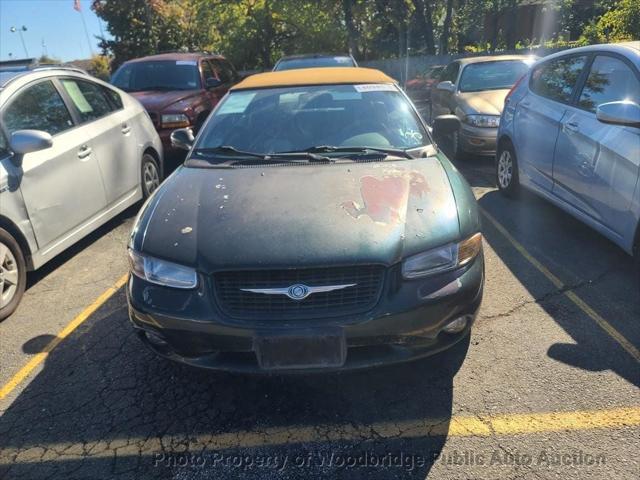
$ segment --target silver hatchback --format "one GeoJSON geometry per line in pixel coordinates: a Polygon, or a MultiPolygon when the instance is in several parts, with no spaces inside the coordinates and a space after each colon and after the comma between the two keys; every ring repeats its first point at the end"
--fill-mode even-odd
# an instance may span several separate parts
{"type": "Polygon", "coordinates": [[[10,315],[17,307],[25,288],[27,271],[36,269],[116,215],[150,194],[159,186],[162,175],[162,145],[150,119],[141,105],[132,97],[108,84],[75,69],[43,68],[19,72],[0,72],[0,321],[10,315]]]}
{"type": "Polygon", "coordinates": [[[540,60],[518,84],[507,98],[499,127],[496,178],[499,189],[508,196],[515,196],[521,186],[545,198],[593,228],[635,257],[640,271],[640,41],[625,43],[587,46],[557,53],[540,60]]]}

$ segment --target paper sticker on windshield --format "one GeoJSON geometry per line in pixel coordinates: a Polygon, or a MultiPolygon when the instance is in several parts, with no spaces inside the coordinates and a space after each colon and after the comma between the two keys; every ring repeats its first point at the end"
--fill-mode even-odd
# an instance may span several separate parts
{"type": "Polygon", "coordinates": [[[197,61],[193,60],[185,60],[181,61],[176,61],[176,65],[188,65],[195,66],[197,65],[197,61]]]}
{"type": "Polygon", "coordinates": [[[358,85],[354,85],[356,91],[361,92],[386,91],[396,91],[395,85],[391,84],[362,84],[358,85]]]}
{"type": "Polygon", "coordinates": [[[245,113],[244,112],[251,101],[256,95],[256,92],[235,92],[230,94],[224,102],[218,109],[217,114],[245,113]]]}

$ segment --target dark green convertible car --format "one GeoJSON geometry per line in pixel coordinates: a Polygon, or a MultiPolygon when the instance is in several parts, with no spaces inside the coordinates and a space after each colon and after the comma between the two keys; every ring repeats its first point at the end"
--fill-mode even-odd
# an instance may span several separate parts
{"type": "MultiPolygon", "coordinates": [[[[253,75],[236,85],[214,110],[195,139],[189,130],[176,130],[172,136],[173,145],[190,150],[186,161],[147,201],[136,221],[129,245],[131,272],[128,288],[130,318],[141,339],[160,356],[198,367],[247,372],[298,372],[352,369],[417,359],[449,347],[469,334],[483,295],[484,265],[478,208],[469,185],[433,142],[429,131],[395,81],[379,71],[361,68],[320,68],[253,75]]],[[[434,131],[445,134],[458,127],[457,119],[447,116],[435,120],[434,131]]]]}

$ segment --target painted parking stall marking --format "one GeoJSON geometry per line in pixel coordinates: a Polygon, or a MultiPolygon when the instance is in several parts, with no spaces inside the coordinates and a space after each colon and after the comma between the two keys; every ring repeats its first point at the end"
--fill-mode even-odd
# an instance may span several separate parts
{"type": "MultiPolygon", "coordinates": [[[[596,312],[576,294],[568,289],[562,293],[565,296],[598,325],[630,355],[636,362],[640,363],[640,351],[616,329],[612,325],[596,312]]],[[[541,273],[557,288],[561,290],[568,288],[563,282],[546,267],[532,256],[521,243],[520,243],[490,214],[484,209],[480,207],[482,214],[512,245],[519,253],[541,273]]]]}

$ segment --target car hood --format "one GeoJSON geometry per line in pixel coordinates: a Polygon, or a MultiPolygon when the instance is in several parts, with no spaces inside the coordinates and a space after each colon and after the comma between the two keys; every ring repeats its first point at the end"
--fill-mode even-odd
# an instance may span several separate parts
{"type": "Polygon", "coordinates": [[[278,166],[226,169],[182,167],[158,190],[145,210],[134,244],[146,254],[195,267],[204,272],[226,269],[270,268],[368,263],[392,265],[404,257],[457,240],[460,234],[456,205],[447,174],[437,157],[412,160],[339,164],[316,166],[278,166]]]}
{"type": "Polygon", "coordinates": [[[499,90],[492,90],[480,92],[461,92],[458,96],[458,102],[461,109],[467,114],[501,115],[504,105],[504,101],[510,89],[501,89],[499,90]]]}
{"type": "Polygon", "coordinates": [[[199,90],[180,90],[178,91],[145,91],[129,92],[149,111],[158,112],[163,110],[173,104],[198,95],[199,90]]]}

